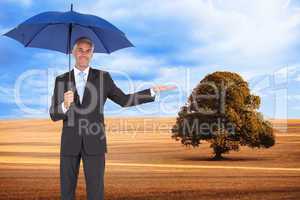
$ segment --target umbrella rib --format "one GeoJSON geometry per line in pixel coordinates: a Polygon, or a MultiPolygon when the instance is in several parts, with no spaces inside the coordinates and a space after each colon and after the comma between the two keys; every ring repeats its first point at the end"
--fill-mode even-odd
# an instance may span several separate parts
{"type": "Polygon", "coordinates": [[[40,30],[36,32],[32,38],[24,45],[26,47],[31,43],[38,34],[46,28],[49,24],[46,24],[45,26],[40,29],[40,30]]]}
{"type": "Polygon", "coordinates": [[[110,54],[111,53],[106,46],[101,38],[100,36],[99,38],[99,36],[95,30],[91,27],[90,27],[92,31],[96,34],[97,37],[103,45],[104,48],[107,52],[108,53],[110,54]]]}

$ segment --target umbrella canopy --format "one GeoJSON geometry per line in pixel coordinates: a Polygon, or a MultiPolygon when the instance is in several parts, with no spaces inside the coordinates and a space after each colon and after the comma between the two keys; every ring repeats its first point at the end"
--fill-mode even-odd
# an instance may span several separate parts
{"type": "MultiPolygon", "coordinates": [[[[14,39],[20,42],[26,47],[34,47],[58,51],[69,55],[69,71],[71,70],[71,47],[73,46],[77,39],[84,37],[90,38],[94,45],[94,52],[99,53],[110,53],[119,49],[129,47],[133,47],[133,44],[128,40],[123,32],[107,21],[99,17],[93,15],[83,14],[73,11],[73,5],[71,5],[71,10],[67,12],[43,12],[28,19],[15,28],[4,34],[6,36],[14,39]]],[[[69,72],[69,79],[70,81],[71,75],[69,72]]]]}
{"type": "Polygon", "coordinates": [[[71,4],[71,11],[65,12],[44,12],[30,18],[19,25],[15,28],[4,34],[5,35],[18,41],[26,47],[34,47],[53,50],[68,54],[71,52],[71,48],[77,39],[83,37],[87,37],[92,40],[95,46],[94,52],[99,53],[110,53],[119,49],[133,46],[131,42],[128,40],[123,32],[107,21],[99,17],[93,15],[83,14],[74,11],[71,4]]]}

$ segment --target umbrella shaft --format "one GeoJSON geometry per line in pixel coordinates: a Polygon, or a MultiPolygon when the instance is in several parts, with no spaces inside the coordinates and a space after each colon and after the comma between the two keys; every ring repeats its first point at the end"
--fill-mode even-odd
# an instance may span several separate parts
{"type": "Polygon", "coordinates": [[[72,23],[69,24],[68,40],[68,46],[69,62],[69,82],[68,89],[71,90],[72,90],[71,79],[71,43],[72,27],[72,23]]]}

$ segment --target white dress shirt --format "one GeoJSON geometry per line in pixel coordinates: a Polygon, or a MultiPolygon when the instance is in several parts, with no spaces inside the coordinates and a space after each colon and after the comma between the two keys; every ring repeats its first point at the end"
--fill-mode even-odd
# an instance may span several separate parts
{"type": "MultiPolygon", "coordinates": [[[[74,73],[75,81],[75,85],[78,81],[78,75],[81,71],[76,67],[74,67],[74,73]]],[[[87,79],[89,72],[90,67],[88,67],[82,72],[85,72],[86,76],[85,74],[85,84],[87,81],[87,79]]],[[[153,88],[150,88],[151,95],[152,97],[154,96],[156,100],[158,98],[156,94],[156,92],[154,92],[153,88]]],[[[68,109],[66,107],[65,109],[64,102],[61,103],[63,104],[61,104],[63,112],[66,113],[68,109]]]]}

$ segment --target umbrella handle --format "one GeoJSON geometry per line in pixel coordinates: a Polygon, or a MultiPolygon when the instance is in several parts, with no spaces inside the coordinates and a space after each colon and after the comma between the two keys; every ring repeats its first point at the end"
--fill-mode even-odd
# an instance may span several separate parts
{"type": "MultiPolygon", "coordinates": [[[[71,80],[69,80],[68,83],[68,91],[71,91],[69,90],[73,91],[74,94],[75,91],[72,84],[71,80]]],[[[74,106],[74,101],[70,104],[70,108],[74,106]]]]}

